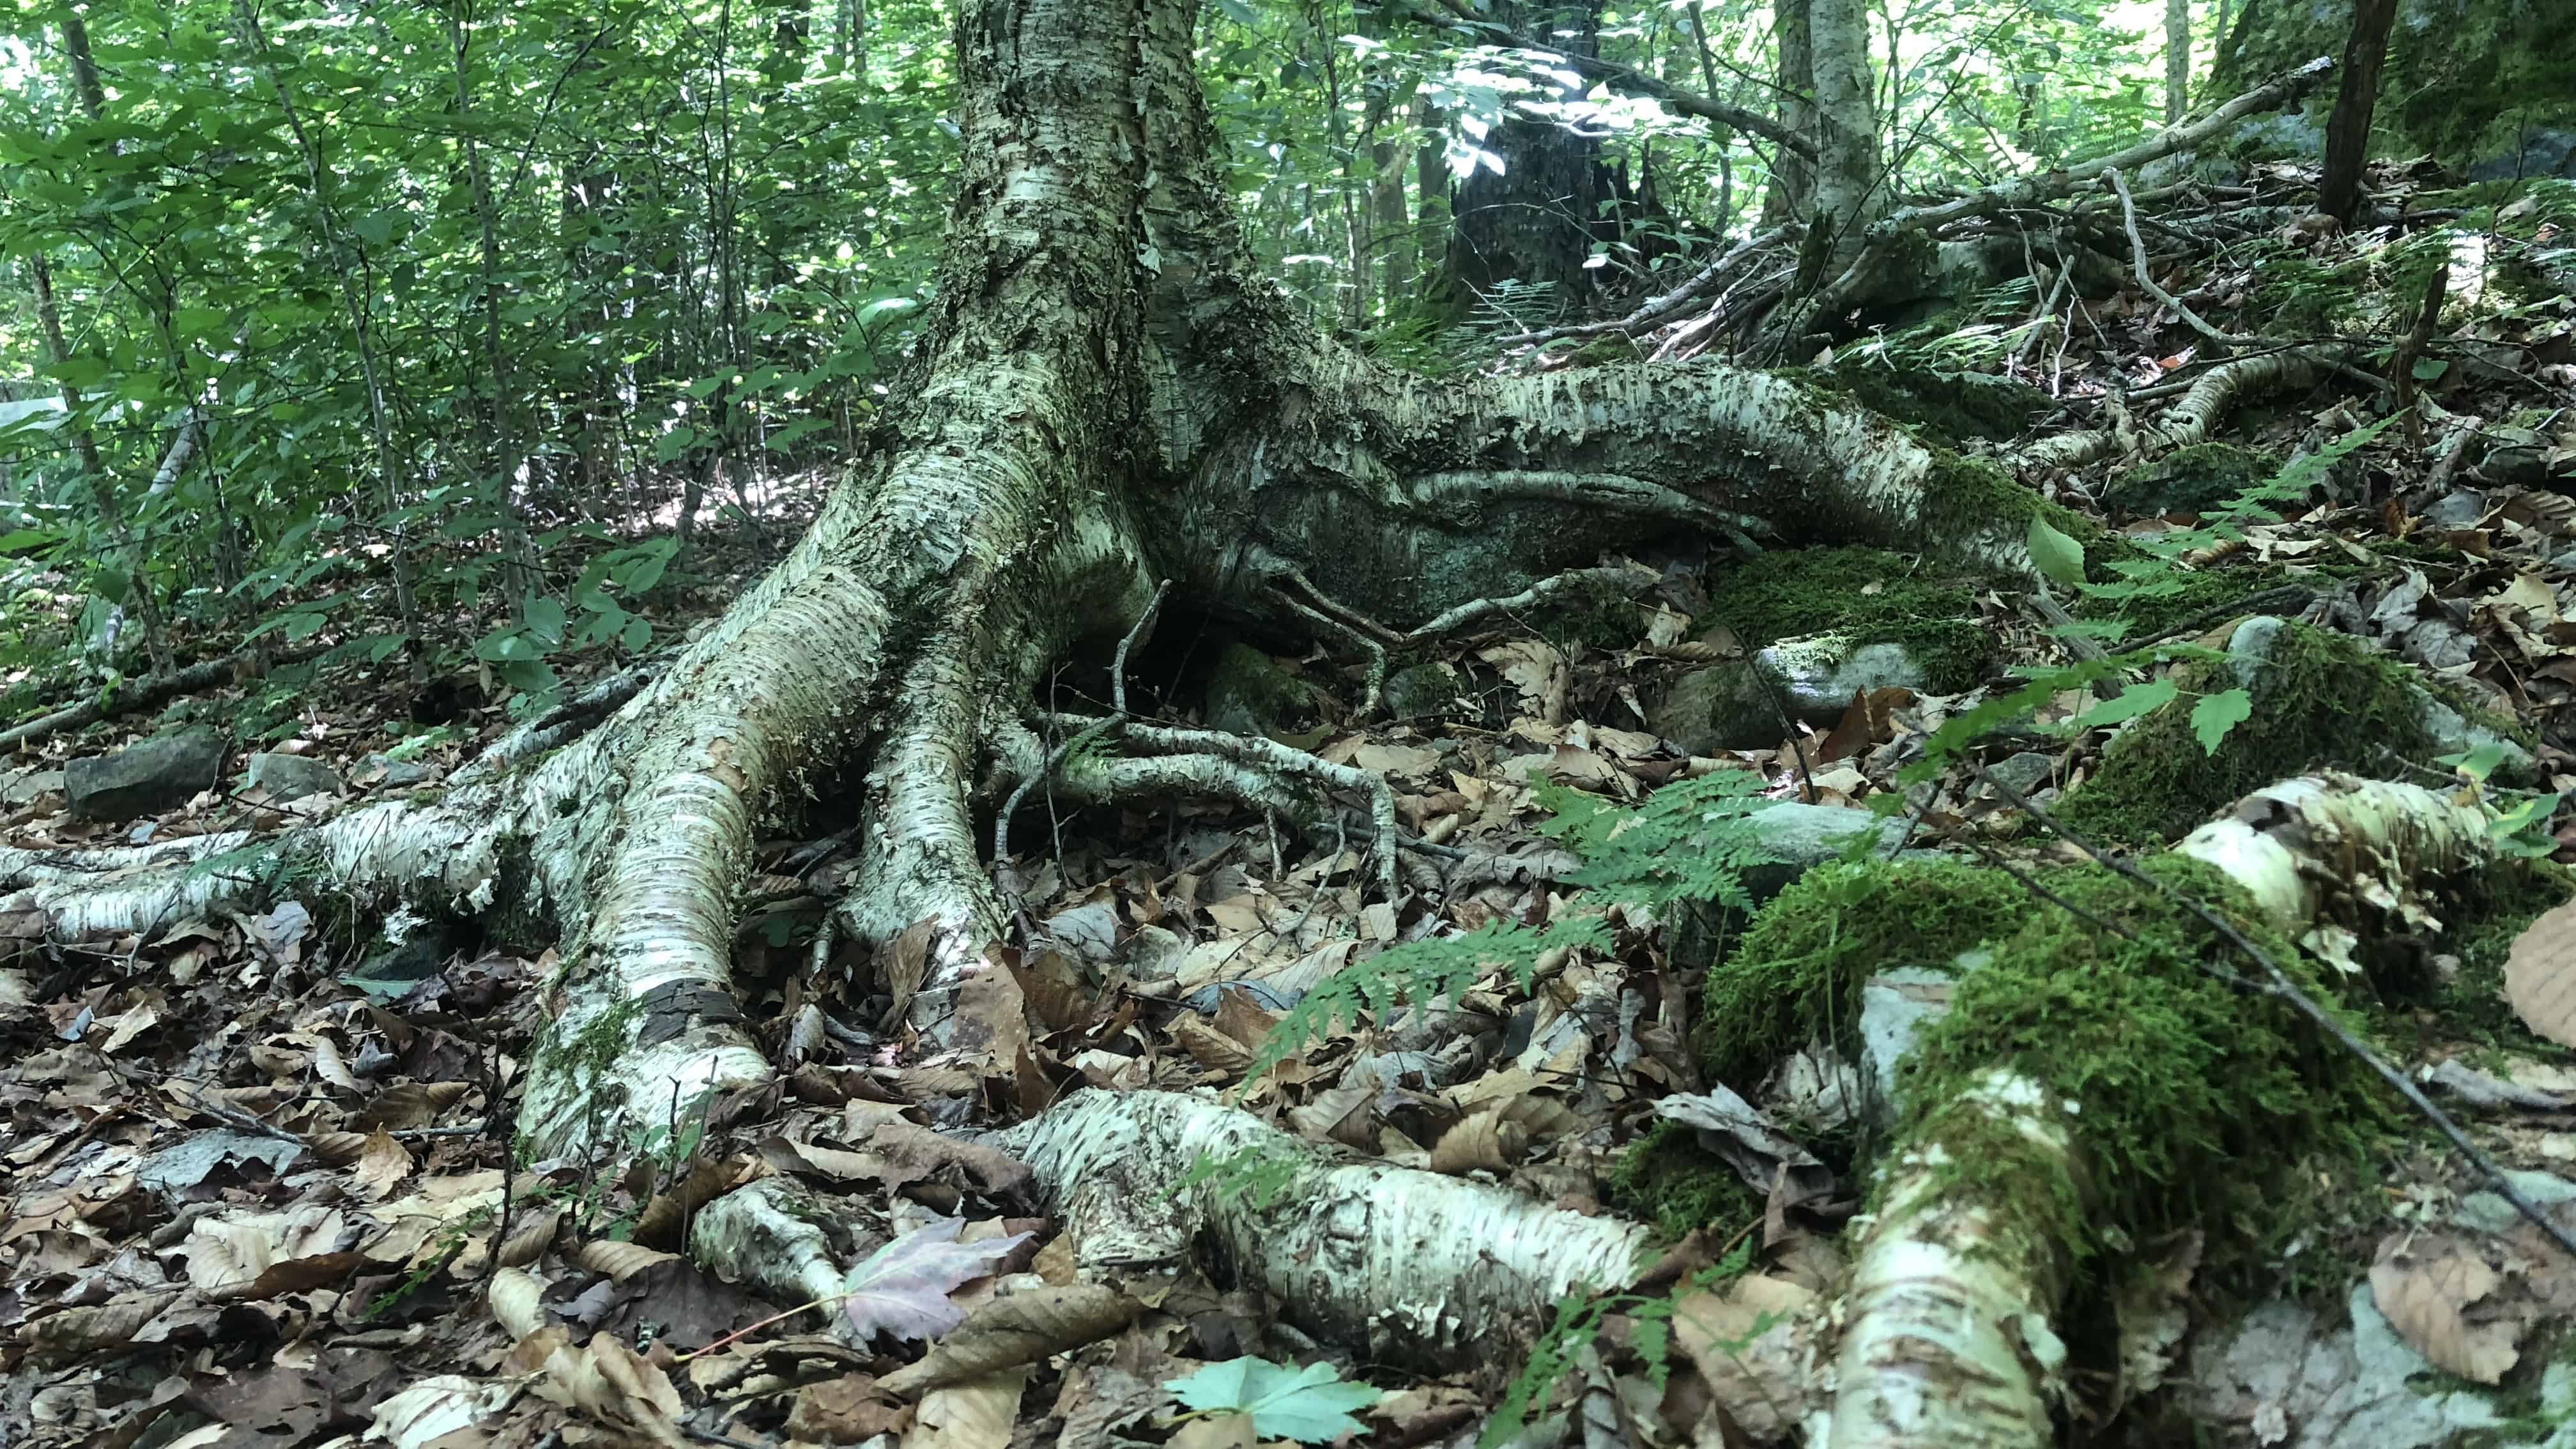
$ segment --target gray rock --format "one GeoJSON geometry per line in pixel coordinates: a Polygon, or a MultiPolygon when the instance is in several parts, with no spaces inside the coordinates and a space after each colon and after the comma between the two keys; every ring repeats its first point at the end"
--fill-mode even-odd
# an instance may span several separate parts
{"type": "Polygon", "coordinates": [[[2054,756],[2038,751],[2023,751],[1987,767],[1987,774],[2017,793],[2027,797],[2052,777],[2056,768],[2054,756]]]}
{"type": "Polygon", "coordinates": [[[64,772],[58,769],[38,769],[30,768],[11,772],[0,778],[0,806],[16,807],[32,803],[48,792],[63,790],[65,782],[64,772]]]}
{"type": "Polygon", "coordinates": [[[1852,647],[1838,636],[1821,636],[1813,639],[1780,641],[1759,652],[1756,657],[1780,686],[1791,715],[1812,724],[1829,725],[1839,720],[1857,691],[1902,687],[1919,691],[1928,687],[1928,674],[1900,643],[1882,642],[1852,647]]]}
{"type": "Polygon", "coordinates": [[[83,819],[120,820],[178,806],[217,783],[226,747],[224,739],[211,729],[191,729],[149,739],[109,755],[72,760],[64,769],[64,785],[72,811],[83,819]]]}
{"type": "Polygon", "coordinates": [[[317,794],[338,794],[344,786],[339,774],[327,764],[305,756],[278,752],[262,752],[249,756],[246,781],[248,788],[265,791],[272,801],[289,801],[317,794]]]}
{"type": "MultiPolygon", "coordinates": [[[[2495,745],[2505,756],[2490,777],[2505,784],[2529,783],[2539,778],[2538,761],[2519,743],[2476,723],[2426,689],[2413,689],[2423,724],[2442,754],[2457,753],[2495,745]]],[[[2260,693],[2270,658],[2286,624],[2276,616],[2254,616],[2240,623],[2228,644],[2231,671],[2240,686],[2260,693]]],[[[2434,626],[2457,633],[2455,629],[2439,620],[2427,620],[2407,636],[2434,626]]]]}
{"type": "Polygon", "coordinates": [[[1246,735],[1265,736],[1289,730],[1311,707],[1312,689],[1263,652],[1241,643],[1229,643],[1223,650],[1205,691],[1202,716],[1208,728],[1246,735]]]}
{"type": "Polygon", "coordinates": [[[2474,523],[2486,513],[2486,502],[2483,494],[2471,489],[2455,488],[2426,509],[2422,516],[2425,522],[2445,527],[2464,527],[2474,523]]]}
{"type": "Polygon", "coordinates": [[[1778,706],[1756,672],[1757,665],[1750,658],[1725,661],[1679,675],[1648,711],[1648,726],[1658,735],[1692,755],[1706,756],[1726,750],[1776,744],[1784,732],[1778,706]]]}
{"type": "Polygon", "coordinates": [[[1455,670],[1445,663],[1433,662],[1410,666],[1394,672],[1387,680],[1382,695],[1388,712],[1398,720],[1442,717],[1466,713],[1471,702],[1462,698],[1461,682],[1455,670]]]}
{"type": "MultiPolygon", "coordinates": [[[[2288,1449],[2336,1449],[2367,1444],[2376,1449],[2425,1449],[2460,1444],[2472,1433],[2504,1424],[2500,1390],[2479,1390],[2443,1374],[2401,1337],[2379,1311],[2366,1280],[2351,1286],[2346,1301],[2349,1326],[2328,1322],[2303,1304],[2280,1299],[2258,1306],[2231,1330],[2201,1332],[2192,1355],[2187,1390],[2197,1417],[2255,1431],[2256,1440],[2288,1449]]],[[[2554,1432],[2544,1439],[2512,1441],[2557,1446],[2567,1441],[2554,1432]]]]}
{"type": "Polygon", "coordinates": [[[1776,642],[1746,659],[1727,661],[1686,673],[1675,680],[1648,715],[1649,726],[1659,735],[1695,755],[1776,745],[1787,732],[1781,717],[1784,710],[1794,719],[1828,728],[1839,720],[1856,692],[1892,687],[1926,689],[1929,675],[1901,644],[1882,642],[1854,647],[1840,635],[1776,642]]]}
{"type": "Polygon", "coordinates": [[[428,783],[435,778],[436,772],[432,767],[413,760],[394,760],[381,753],[371,753],[362,759],[359,774],[364,777],[380,769],[383,773],[379,782],[384,788],[397,789],[428,783]]]}

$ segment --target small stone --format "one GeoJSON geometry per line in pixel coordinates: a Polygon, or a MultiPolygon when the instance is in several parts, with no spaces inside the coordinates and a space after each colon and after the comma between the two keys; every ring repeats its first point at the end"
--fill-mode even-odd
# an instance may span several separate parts
{"type": "Polygon", "coordinates": [[[2053,776],[2056,764],[2054,756],[2038,751],[2024,751],[1986,767],[1987,775],[2020,795],[2027,797],[2053,776]]]}
{"type": "Polygon", "coordinates": [[[64,786],[73,814],[85,819],[113,822],[179,806],[217,783],[227,743],[212,729],[190,729],[149,739],[107,755],[73,760],[64,768],[64,786]]]}
{"type": "Polygon", "coordinates": [[[341,777],[329,765],[306,756],[279,752],[261,752],[249,757],[246,784],[252,790],[264,790],[272,801],[288,801],[318,794],[338,794],[344,786],[341,777]]]}
{"type": "Polygon", "coordinates": [[[1879,1122],[1893,1122],[1900,1113],[1902,1104],[1897,1091],[1898,1067],[1925,1029],[1948,1015],[1958,980],[1953,972],[1923,967],[1901,967],[1872,975],[1863,986],[1861,1008],[1862,1074],[1867,1083],[1866,1104],[1879,1122]]]}
{"type": "Polygon", "coordinates": [[[30,769],[17,770],[0,777],[0,806],[16,807],[34,802],[50,791],[59,791],[65,788],[64,771],[57,769],[30,769]]]}
{"type": "Polygon", "coordinates": [[[1238,642],[1228,644],[1220,655],[1205,692],[1202,716],[1207,728],[1248,736],[1266,736],[1289,730],[1311,707],[1312,689],[1264,652],[1238,642]]]}
{"type": "Polygon", "coordinates": [[[1650,729],[1690,755],[1705,756],[1732,749],[1757,748],[1776,743],[1784,733],[1778,707],[1757,673],[1753,659],[1728,660],[1687,672],[1674,679],[1647,714],[1650,729]]]}
{"type": "Polygon", "coordinates": [[[1755,656],[1780,688],[1785,706],[1794,717],[1812,724],[1829,725],[1839,721],[1856,693],[1898,687],[1921,691],[1928,687],[1928,674],[1903,645],[1891,642],[1872,643],[1853,648],[1836,635],[1814,639],[1779,641],[1755,656]]]}
{"type": "Polygon", "coordinates": [[[2424,510],[2422,517],[2426,523],[2449,528],[2468,527],[2483,517],[2487,507],[2484,495],[2472,489],[2455,488],[2424,510]]]}

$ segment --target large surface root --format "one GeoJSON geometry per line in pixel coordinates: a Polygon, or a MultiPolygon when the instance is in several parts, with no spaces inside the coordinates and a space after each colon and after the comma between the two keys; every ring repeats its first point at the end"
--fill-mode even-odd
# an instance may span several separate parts
{"type": "Polygon", "coordinates": [[[1029,1164],[1051,1208],[1066,1224],[1086,1272],[1147,1276],[1196,1261],[1203,1246],[1231,1276],[1272,1293],[1296,1322],[1385,1361],[1451,1368],[1473,1364],[1496,1343],[1519,1341],[1565,1293],[1626,1288],[1646,1267],[1646,1231],[1637,1224],[1545,1208],[1513,1193],[1460,1178],[1354,1160],[1207,1099],[1170,1093],[1089,1091],[1000,1136],[1000,1145],[1029,1164]],[[1243,1178],[1259,1173],[1260,1190],[1246,1191],[1243,1178]]]}

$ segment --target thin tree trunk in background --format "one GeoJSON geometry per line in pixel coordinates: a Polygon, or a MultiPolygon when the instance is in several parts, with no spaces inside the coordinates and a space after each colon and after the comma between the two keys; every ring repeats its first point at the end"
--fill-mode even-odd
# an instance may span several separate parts
{"type": "MultiPolygon", "coordinates": [[[[154,590],[147,575],[149,561],[114,494],[112,483],[87,423],[80,416],[82,401],[78,388],[66,378],[60,390],[81,474],[101,517],[131,569],[128,597],[134,599],[155,674],[169,675],[173,665],[154,590]]],[[[40,251],[30,258],[36,308],[50,363],[59,371],[71,360],[48,261],[40,251]]]]}
{"type": "Polygon", "coordinates": [[[2345,51],[2337,99],[2327,124],[2319,210],[2350,226],[2361,202],[2361,183],[2380,80],[2397,0],[2357,0],[2352,27],[2345,51]]]}
{"type": "MultiPolygon", "coordinates": [[[[1731,147],[1733,136],[1731,132],[1717,131],[1711,136],[1718,153],[1720,183],[1715,205],[1714,234],[1721,238],[1726,236],[1733,219],[1733,177],[1731,147]]],[[[1685,13],[1705,93],[1714,99],[1721,93],[1701,0],[1692,0],[1685,13]]]]}
{"type": "Polygon", "coordinates": [[[1882,179],[1875,80],[1870,56],[1867,0],[1810,0],[1809,16],[1818,157],[1814,181],[1813,216],[1835,234],[1835,254],[1840,258],[1857,249],[1865,225],[1888,205],[1882,179]]]}
{"type": "Polygon", "coordinates": [[[331,202],[321,157],[292,101],[249,0],[236,0],[236,10],[304,159],[316,214],[329,259],[340,278],[344,302],[349,310],[367,398],[378,464],[377,504],[390,545],[388,559],[397,611],[412,645],[415,675],[425,673],[425,656],[417,651],[422,641],[406,539],[393,517],[397,499],[397,458],[379,361],[374,345],[370,303],[360,289],[359,269],[347,255],[331,202]]]}
{"type": "MultiPolygon", "coordinates": [[[[1451,219],[1450,180],[1444,140],[1445,116],[1425,97],[1417,94],[1413,106],[1414,125],[1420,140],[1415,151],[1416,191],[1414,218],[1414,252],[1417,259],[1417,276],[1434,282],[1449,248],[1451,219]]],[[[1432,290],[1447,290],[1444,283],[1432,290]]]]}
{"type": "Polygon", "coordinates": [[[2223,68],[2225,50],[2231,38],[2233,0],[2219,0],[2211,34],[2213,46],[2213,71],[2223,68]]]}
{"type": "MultiPolygon", "coordinates": [[[[1816,136],[1818,124],[1812,99],[1815,92],[1811,0],[1776,0],[1775,9],[1778,84],[1782,124],[1800,135],[1816,136]]],[[[1808,160],[1783,146],[1775,151],[1772,180],[1762,213],[1765,226],[1807,217],[1812,207],[1813,170],[1808,160]]]]}
{"type": "Polygon", "coordinates": [[[498,221],[488,168],[475,135],[468,61],[470,45],[462,3],[451,5],[446,12],[452,53],[455,103],[461,128],[470,188],[480,227],[479,270],[485,353],[492,398],[483,419],[495,484],[501,491],[501,526],[507,596],[523,611],[538,585],[538,561],[516,496],[523,457],[519,430],[511,404],[512,384],[498,301],[500,258],[498,221]]]}
{"type": "Polygon", "coordinates": [[[2166,41],[2166,85],[2165,118],[2167,126],[2179,124],[2187,113],[2191,63],[2190,0],[2167,0],[2165,21],[2166,41]]]}
{"type": "MultiPolygon", "coordinates": [[[[174,666],[156,592],[147,574],[151,558],[114,497],[112,480],[104,468],[93,434],[75,418],[79,405],[78,390],[67,380],[61,387],[69,425],[76,425],[75,446],[84,478],[121,550],[128,555],[133,570],[129,590],[134,600],[154,673],[167,676],[174,666]]],[[[104,120],[105,96],[82,16],[66,8],[60,18],[65,47],[84,110],[93,123],[104,120]]],[[[52,363],[59,367],[70,359],[48,263],[40,252],[31,258],[40,325],[52,363]]]]}

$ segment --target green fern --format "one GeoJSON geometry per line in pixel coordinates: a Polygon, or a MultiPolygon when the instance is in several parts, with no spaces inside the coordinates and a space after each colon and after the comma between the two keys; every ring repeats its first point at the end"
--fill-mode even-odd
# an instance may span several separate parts
{"type": "MultiPolygon", "coordinates": [[[[1631,1321],[1630,1347],[1644,1364],[1649,1382],[1660,1392],[1670,1377],[1671,1319],[1682,1301],[1744,1274],[1751,1266],[1754,1242],[1748,1233],[1721,1260],[1683,1279],[1664,1295],[1648,1298],[1630,1294],[1568,1295],[1557,1301],[1550,1325],[1533,1346],[1524,1367],[1508,1387],[1479,1439],[1480,1449],[1491,1449],[1523,1433],[1533,1410],[1546,1411],[1557,1385],[1599,1336],[1604,1322],[1612,1313],[1625,1313],[1631,1321]]],[[[1720,1351],[1739,1355],[1774,1325],[1775,1317],[1765,1313],[1741,1339],[1719,1343],[1720,1351]]]]}
{"type": "MultiPolygon", "coordinates": [[[[1660,913],[1676,903],[1702,903],[1749,911],[1755,904],[1741,874],[1750,867],[1773,862],[1748,818],[1772,805],[1760,777],[1745,772],[1724,771],[1666,786],[1634,809],[1563,787],[1541,786],[1535,796],[1554,816],[1539,827],[1586,862],[1563,880],[1593,892],[1588,901],[1617,905],[1634,914],[1660,913]]],[[[1598,911],[1580,909],[1539,928],[1500,920],[1461,935],[1412,941],[1343,969],[1307,993],[1268,1035],[1247,1071],[1246,1081],[1257,1080],[1280,1061],[1367,1013],[1461,994],[1490,971],[1507,971],[1521,991],[1531,989],[1540,959],[1556,951],[1606,945],[1609,931],[1598,911]]]]}

